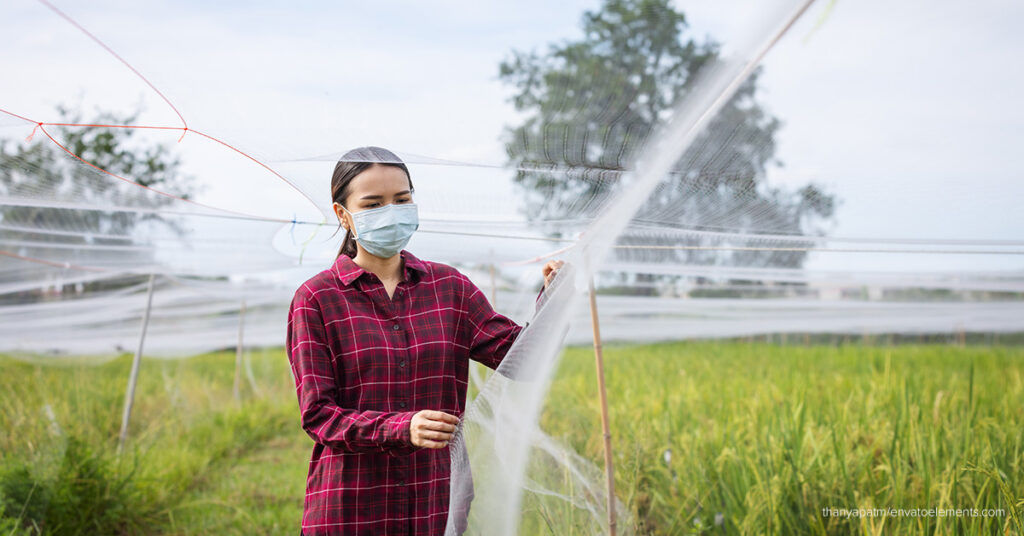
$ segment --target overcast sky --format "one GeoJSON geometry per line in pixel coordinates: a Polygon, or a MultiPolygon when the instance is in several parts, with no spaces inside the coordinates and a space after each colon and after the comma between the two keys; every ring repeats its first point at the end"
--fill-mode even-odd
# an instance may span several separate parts
{"type": "MultiPolygon", "coordinates": [[[[489,164],[502,164],[501,128],[517,118],[497,77],[497,64],[514,49],[544,51],[548,43],[579,37],[580,15],[600,2],[384,2],[380,3],[210,2],[56,2],[144,74],[171,100],[193,128],[210,132],[271,161],[337,153],[359,145],[381,145],[409,154],[489,164]]],[[[820,1],[765,60],[759,101],[784,123],[778,139],[778,157],[785,165],[770,172],[770,182],[796,187],[813,179],[841,197],[833,236],[1024,240],[1024,164],[1017,154],[1024,145],[1024,112],[1018,102],[1024,88],[1024,37],[1017,27],[1024,16],[1024,2],[894,2],[840,0],[831,7],[820,1]]],[[[130,109],[130,103],[145,101],[144,124],[181,125],[175,113],[125,67],[36,1],[7,0],[0,21],[8,52],[1,56],[0,107],[34,119],[54,120],[53,105],[76,100],[110,109],[130,109]]],[[[254,165],[192,136],[179,146],[191,171],[204,177],[218,176],[202,199],[218,206],[283,217],[316,215],[310,203],[254,165]]],[[[1024,256],[819,254],[811,254],[810,269],[1024,269],[1024,256]]],[[[690,19],[692,34],[728,43],[740,36],[765,3],[715,0],[677,3],[690,19]]],[[[481,204],[509,198],[508,172],[425,166],[416,169],[419,193],[446,192],[485,178],[490,195],[481,204]]],[[[281,165],[321,207],[328,205],[329,161],[281,165]]],[[[31,127],[0,116],[0,135],[24,137],[31,127]]]]}

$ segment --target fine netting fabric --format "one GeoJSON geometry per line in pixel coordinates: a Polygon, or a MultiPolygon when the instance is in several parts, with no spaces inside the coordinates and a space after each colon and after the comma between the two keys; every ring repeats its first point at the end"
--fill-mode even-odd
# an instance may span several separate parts
{"type": "MultiPolygon", "coordinates": [[[[883,145],[833,143],[833,153],[786,152],[782,139],[803,118],[846,106],[877,72],[844,60],[823,43],[849,17],[909,16],[884,4],[813,5],[793,0],[723,8],[717,27],[695,15],[680,23],[661,10],[631,21],[593,18],[581,37],[575,29],[586,6],[509,5],[447,13],[429,6],[339,8],[328,13],[293,10],[241,18],[211,7],[196,11],[155,6],[84,6],[19,0],[1,26],[18,53],[0,57],[7,80],[0,107],[0,351],[29,360],[61,356],[100,361],[137,348],[152,274],[155,281],[143,355],[178,358],[237,345],[254,348],[283,344],[288,303],[298,283],[333,263],[343,236],[331,207],[330,178],[337,159],[353,146],[378,145],[393,150],[410,169],[421,225],[406,248],[425,260],[452,264],[470,276],[500,312],[527,326],[495,373],[472,367],[472,398],[452,448],[449,534],[465,516],[471,534],[514,534],[555,520],[562,529],[588,534],[605,531],[609,503],[600,468],[544,432],[540,423],[560,354],[567,344],[589,344],[593,337],[588,289],[593,282],[604,341],[642,342],[776,333],[905,334],[962,331],[1014,332],[1024,330],[1024,246],[1018,212],[998,209],[1021,201],[1010,179],[1021,171],[1008,162],[1016,149],[999,130],[971,133],[987,152],[967,153],[910,139],[883,145]],[[827,99],[796,84],[787,86],[794,117],[773,117],[764,88],[782,55],[802,58],[806,78],[837,78],[827,99]],[[660,51],[633,36],[691,28],[701,31],[660,51]],[[601,44],[544,55],[566,40],[625,43],[639,52],[613,56],[601,44]],[[543,262],[552,258],[567,261],[535,312],[543,262]],[[922,155],[949,173],[912,183],[922,155]],[[861,175],[834,180],[805,170],[856,167],[861,175]],[[1003,212],[1003,227],[981,227],[987,212],[1003,212]],[[126,150],[103,154],[93,148],[106,138],[126,150]],[[892,153],[909,155],[895,165],[872,165],[892,153]],[[967,214],[959,208],[979,199],[985,209],[967,214]],[[861,212],[842,212],[846,201],[861,212]],[[701,42],[705,31],[719,43],[701,42]]],[[[939,129],[920,117],[866,109],[872,140],[897,130],[912,117],[920,131],[939,129]]],[[[948,82],[946,69],[915,71],[914,95],[948,82]]],[[[931,26],[967,16],[938,5],[928,9],[931,26]]],[[[881,33],[871,39],[896,54],[908,46],[900,36],[881,33]]],[[[620,534],[630,532],[630,515],[613,496],[620,534]]],[[[851,125],[839,121],[818,135],[836,140],[851,125]]],[[[995,125],[1005,116],[972,110],[980,123],[995,125]]],[[[935,99],[934,109],[951,109],[959,101],[935,99]]],[[[683,12],[702,13],[702,6],[679,3],[683,12]]]]}
{"type": "MultiPolygon", "coordinates": [[[[669,177],[669,184],[687,184],[677,179],[701,160],[688,150],[714,120],[772,47],[811,4],[806,1],[775,2],[748,31],[748,40],[727,55],[712,60],[690,86],[684,98],[675,98],[672,113],[656,119],[647,139],[631,145],[627,134],[617,152],[627,156],[613,164],[631,171],[615,174],[614,181],[585,204],[557,208],[573,217],[586,217],[588,223],[568,246],[558,250],[567,266],[552,285],[533,322],[516,340],[494,374],[490,376],[464,414],[452,445],[450,506],[446,534],[457,535],[466,529],[475,534],[517,534],[520,528],[523,488],[534,494],[542,508],[552,497],[569,501],[592,515],[582,522],[582,533],[602,532],[610,506],[624,523],[622,533],[631,533],[632,524],[616,500],[610,501],[595,484],[593,471],[586,472],[577,464],[567,464],[536,425],[573,311],[582,292],[642,204],[653,196],[665,197],[655,189],[669,177]]],[[[564,155],[574,154],[585,160],[589,149],[586,129],[571,124],[555,126],[554,131],[564,130],[557,147],[564,155]],[[583,137],[570,137],[569,132],[583,131],[583,137]]],[[[703,141],[710,146],[717,131],[713,128],[703,141]]],[[[716,126],[722,131],[734,130],[720,122],[716,126]]],[[[604,144],[614,137],[604,136],[604,144]]],[[[606,145],[601,154],[609,153],[606,145]]]]}

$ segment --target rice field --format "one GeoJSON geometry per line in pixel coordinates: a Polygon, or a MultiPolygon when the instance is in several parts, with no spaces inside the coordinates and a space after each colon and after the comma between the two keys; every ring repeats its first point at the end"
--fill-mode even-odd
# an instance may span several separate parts
{"type": "MultiPolygon", "coordinates": [[[[1024,347],[982,344],[783,344],[725,341],[605,346],[605,367],[612,427],[616,491],[642,534],[1024,534],[1024,347]]],[[[143,359],[127,447],[121,457],[116,454],[130,354],[104,363],[31,364],[0,356],[0,534],[294,534],[299,526],[310,440],[299,427],[297,406],[285,355],[280,348],[247,352],[238,401],[233,396],[235,352],[218,352],[175,361],[143,359]]],[[[572,346],[565,351],[542,418],[542,428],[603,468],[602,438],[592,348],[572,346]]],[[[548,500],[527,495],[523,534],[571,534],[584,513],[548,500]]]]}
{"type": "MultiPolygon", "coordinates": [[[[1024,503],[1024,351],[1019,347],[927,345],[881,346],[852,345],[803,347],[784,345],[710,342],[606,348],[605,357],[617,492],[637,518],[640,534],[1023,534],[1021,514],[1024,503]],[[881,515],[873,509],[895,509],[897,515],[881,515]],[[971,516],[948,509],[970,510],[971,516]]],[[[541,426],[592,460],[601,460],[602,452],[592,350],[585,348],[568,349],[550,396],[569,403],[550,405],[541,426]]]]}

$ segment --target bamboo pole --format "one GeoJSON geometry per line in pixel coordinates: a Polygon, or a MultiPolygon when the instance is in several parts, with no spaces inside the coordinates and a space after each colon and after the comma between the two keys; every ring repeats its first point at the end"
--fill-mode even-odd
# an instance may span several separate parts
{"type": "Polygon", "coordinates": [[[233,391],[233,396],[236,401],[240,401],[240,388],[243,348],[243,335],[245,308],[245,301],[243,297],[241,304],[239,315],[238,340],[236,348],[236,364],[233,391]]]}
{"type": "Polygon", "coordinates": [[[151,273],[148,281],[147,302],[142,324],[138,347],[134,357],[127,389],[117,452],[119,456],[122,451],[126,440],[137,381],[144,341],[150,317],[154,285],[154,274],[151,273]]]}
{"type": "Polygon", "coordinates": [[[589,287],[589,294],[598,385],[601,408],[601,413],[607,485],[607,501],[609,532],[611,536],[616,536],[616,524],[613,461],[612,455],[610,427],[605,386],[601,338],[593,278],[590,274],[589,287]]]}

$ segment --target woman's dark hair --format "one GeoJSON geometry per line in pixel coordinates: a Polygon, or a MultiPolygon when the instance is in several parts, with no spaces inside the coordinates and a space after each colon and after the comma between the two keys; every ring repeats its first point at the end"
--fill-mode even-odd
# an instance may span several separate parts
{"type": "MultiPolygon", "coordinates": [[[[354,148],[342,155],[335,167],[332,177],[331,189],[333,202],[337,202],[346,208],[345,201],[350,192],[349,183],[358,175],[374,165],[386,165],[401,168],[409,179],[409,190],[414,191],[409,170],[399,157],[387,149],[373,146],[354,148]]],[[[348,229],[336,258],[343,254],[354,258],[357,253],[355,240],[351,238],[352,231],[348,229]]],[[[340,221],[338,229],[342,229],[340,221]]]]}

